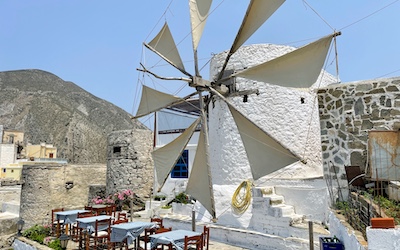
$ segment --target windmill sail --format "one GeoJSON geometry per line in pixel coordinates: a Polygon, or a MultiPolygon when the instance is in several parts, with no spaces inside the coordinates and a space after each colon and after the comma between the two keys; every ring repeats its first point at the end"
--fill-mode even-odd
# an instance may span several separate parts
{"type": "Polygon", "coordinates": [[[181,100],[181,98],[161,92],[150,88],[144,85],[143,86],[141,99],[137,113],[135,117],[136,118],[138,118],[149,114],[153,112],[155,112],[176,102],[182,101],[181,100]]]}
{"type": "Polygon", "coordinates": [[[220,72],[218,76],[218,80],[222,78],[225,69],[232,54],[236,52],[261,25],[286,1],[284,0],[251,0],[240,28],[229,52],[227,56],[220,72]]]}
{"type": "Polygon", "coordinates": [[[190,0],[189,3],[191,20],[192,34],[193,46],[193,50],[196,51],[203,32],[208,15],[212,0],[190,0]]]}
{"type": "Polygon", "coordinates": [[[326,58],[332,39],[336,35],[334,34],[322,38],[316,41],[282,56],[253,67],[244,70],[232,75],[254,80],[278,85],[286,87],[301,88],[307,88],[314,84],[320,74],[326,58]]]}
{"type": "Polygon", "coordinates": [[[168,144],[152,152],[157,179],[157,182],[159,186],[159,190],[163,186],[173,168],[180,157],[182,153],[193,134],[200,121],[200,117],[178,137],[174,140],[168,144]]]}
{"type": "Polygon", "coordinates": [[[286,1],[284,0],[252,0],[249,4],[246,14],[239,31],[236,37],[231,49],[231,53],[234,53],[264,22],[286,1]]]}
{"type": "Polygon", "coordinates": [[[182,61],[171,33],[167,23],[165,23],[161,30],[149,43],[144,45],[156,53],[165,60],[173,66],[185,74],[188,75],[188,74],[185,70],[184,65],[182,61]]]}
{"type": "Polygon", "coordinates": [[[299,160],[295,155],[262,130],[229,104],[228,105],[231,113],[237,126],[246,151],[253,177],[256,180],[262,177],[289,165],[299,160]]]}
{"type": "Polygon", "coordinates": [[[206,149],[207,145],[205,143],[203,130],[201,130],[195,157],[189,180],[187,185],[186,192],[192,196],[201,203],[215,219],[216,216],[213,191],[212,182],[210,174],[210,166],[206,159],[206,149]]]}

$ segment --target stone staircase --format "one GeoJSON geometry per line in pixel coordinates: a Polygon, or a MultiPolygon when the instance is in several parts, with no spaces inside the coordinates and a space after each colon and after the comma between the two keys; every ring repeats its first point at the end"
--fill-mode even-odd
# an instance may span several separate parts
{"type": "MultiPolygon", "coordinates": [[[[304,239],[308,239],[309,235],[308,222],[304,215],[296,214],[295,209],[293,206],[285,204],[284,197],[275,193],[274,187],[262,187],[258,188],[253,188],[253,194],[252,213],[253,215],[251,225],[252,229],[260,232],[283,237],[292,237],[304,239]]],[[[319,236],[323,236],[329,234],[327,230],[322,226],[324,225],[314,223],[313,226],[314,238],[318,239],[319,236]]]]}

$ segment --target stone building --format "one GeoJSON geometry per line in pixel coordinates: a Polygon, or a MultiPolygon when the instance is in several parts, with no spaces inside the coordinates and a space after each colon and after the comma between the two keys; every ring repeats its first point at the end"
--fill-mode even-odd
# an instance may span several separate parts
{"type": "Polygon", "coordinates": [[[153,164],[151,154],[152,149],[153,151],[153,134],[150,130],[134,129],[130,130],[115,131],[109,134],[108,138],[107,157],[107,170],[106,193],[111,194],[127,189],[131,189],[135,193],[144,200],[150,197],[151,191],[153,184],[153,164]]]}
{"type": "MultiPolygon", "coordinates": [[[[347,177],[345,169],[346,166],[359,166],[361,172],[373,177],[374,173],[367,173],[371,165],[369,157],[371,153],[368,148],[371,131],[399,131],[400,127],[400,90],[399,88],[400,78],[390,78],[388,79],[378,79],[362,81],[331,85],[320,89],[318,94],[322,149],[325,178],[334,180],[338,180],[343,198],[347,198],[347,177]]],[[[397,169],[398,177],[400,176],[400,171],[397,169]]]]}
{"type": "Polygon", "coordinates": [[[106,168],[105,164],[84,164],[80,165],[60,164],[47,164],[44,163],[35,165],[24,165],[22,172],[21,200],[20,201],[20,216],[25,222],[24,228],[28,228],[36,224],[45,224],[50,223],[51,217],[51,210],[55,208],[74,209],[79,209],[87,205],[91,187],[97,185],[105,185],[106,177],[106,168]]]}

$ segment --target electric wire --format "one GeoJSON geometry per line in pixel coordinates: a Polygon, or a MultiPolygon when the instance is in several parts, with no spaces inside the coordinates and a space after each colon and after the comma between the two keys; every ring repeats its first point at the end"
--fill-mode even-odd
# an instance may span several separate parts
{"type": "Polygon", "coordinates": [[[377,10],[358,20],[345,26],[338,30],[343,30],[351,26],[360,22],[377,13],[390,6],[399,1],[400,0],[396,0],[392,2],[377,10]]]}

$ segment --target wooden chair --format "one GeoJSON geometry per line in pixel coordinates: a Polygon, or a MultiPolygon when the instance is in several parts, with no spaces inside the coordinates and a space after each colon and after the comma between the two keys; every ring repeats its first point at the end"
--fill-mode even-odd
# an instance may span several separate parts
{"type": "MultiPolygon", "coordinates": [[[[74,241],[78,241],[82,239],[83,231],[83,229],[81,228],[79,228],[78,222],[76,222],[71,225],[72,233],[72,238],[74,241]]],[[[77,218],[84,218],[94,216],[94,214],[90,211],[86,212],[83,212],[77,213],[77,218]]]]}
{"type": "MultiPolygon", "coordinates": [[[[118,248],[123,249],[121,248],[125,248],[125,250],[128,250],[129,248],[128,243],[126,238],[124,241],[119,243],[120,242],[110,242],[110,247],[113,249],[118,248]]],[[[112,224],[116,225],[117,224],[125,223],[129,222],[126,213],[119,213],[116,219],[112,221],[112,224]]],[[[136,242],[135,243],[136,245],[136,242]]]]}
{"type": "Polygon", "coordinates": [[[201,235],[193,236],[185,236],[184,242],[184,246],[183,250],[191,250],[189,249],[203,250],[203,232],[201,235]]]}
{"type": "Polygon", "coordinates": [[[55,213],[58,212],[64,211],[64,208],[54,208],[56,209],[52,209],[51,214],[51,222],[52,236],[56,236],[59,237],[64,226],[64,221],[62,220],[57,220],[55,213]]]}
{"type": "Polygon", "coordinates": [[[203,235],[203,247],[205,250],[209,250],[209,238],[210,228],[205,225],[204,224],[203,235]]]}
{"type": "Polygon", "coordinates": [[[87,249],[108,249],[110,245],[111,225],[111,218],[107,219],[99,220],[96,220],[94,230],[94,232],[90,234],[88,239],[86,243],[87,249]]]}
{"type": "Polygon", "coordinates": [[[159,228],[162,228],[163,226],[163,220],[162,218],[154,217],[150,219],[150,222],[156,223],[159,228]]]}
{"type": "MultiPolygon", "coordinates": [[[[144,232],[144,236],[140,237],[139,238],[139,249],[143,249],[145,250],[150,249],[150,238],[149,236],[153,234],[166,232],[171,231],[172,231],[172,227],[167,228],[163,227],[164,228],[146,228],[144,232]],[[140,242],[143,242],[142,246],[141,246],[140,242]]],[[[164,245],[161,245],[156,248],[157,249],[163,249],[164,245]]],[[[166,245],[170,248],[168,249],[172,249],[172,245],[166,245]]]]}
{"type": "MultiPolygon", "coordinates": [[[[156,228],[155,233],[156,234],[172,231],[172,227],[167,228],[163,227],[159,228],[156,228]]],[[[173,248],[172,244],[159,244],[156,249],[159,249],[164,250],[164,246],[165,246],[170,250],[174,249],[173,248]]]]}
{"type": "Polygon", "coordinates": [[[113,224],[117,224],[126,223],[128,222],[127,214],[122,212],[120,212],[117,217],[113,222],[113,224]]]}

